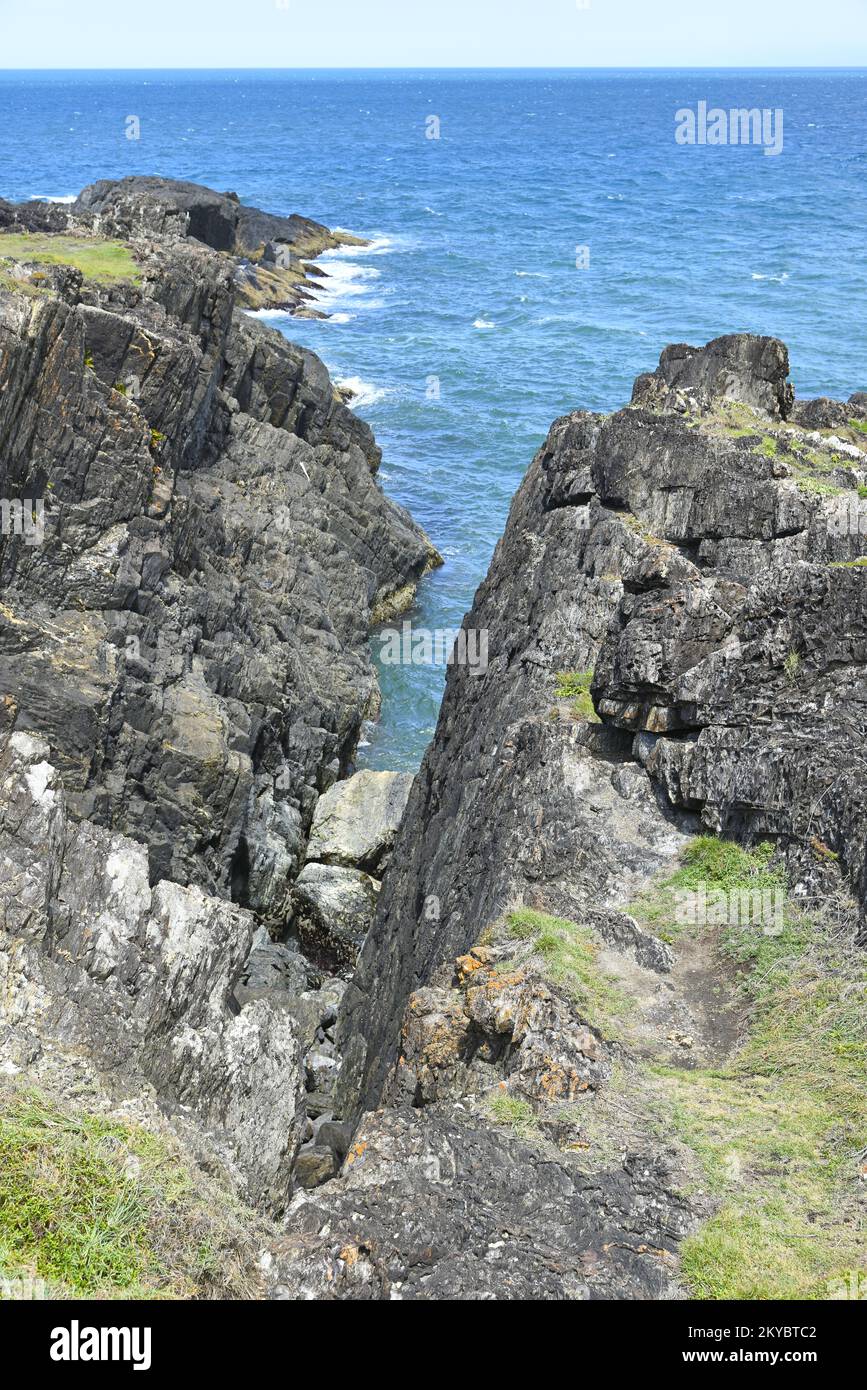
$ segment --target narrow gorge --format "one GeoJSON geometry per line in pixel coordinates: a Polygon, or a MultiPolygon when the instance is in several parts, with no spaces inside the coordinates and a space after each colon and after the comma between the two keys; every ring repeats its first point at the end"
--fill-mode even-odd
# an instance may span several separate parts
{"type": "Polygon", "coordinates": [[[418,584],[443,562],[435,543],[379,486],[380,449],[315,357],[250,315],[263,307],[315,314],[316,257],[348,235],[242,206],[235,195],[150,177],[94,184],[69,206],[0,203],[0,904],[0,1103],[45,1160],[60,1128],[138,1195],[137,1259],[130,1264],[53,1263],[22,1221],[11,1257],[69,1294],[363,1300],[821,1298],[863,1260],[867,726],[867,391],[843,401],[797,399],[782,342],[745,333],[667,349],[613,415],[576,411],[557,421],[526,474],[464,630],[486,634],[488,665],[451,664],[438,725],[418,775],[356,770],[362,723],[379,712],[370,632],[411,608],[418,584]],[[774,904],[774,917],[698,916],[719,896],[774,904]]]}

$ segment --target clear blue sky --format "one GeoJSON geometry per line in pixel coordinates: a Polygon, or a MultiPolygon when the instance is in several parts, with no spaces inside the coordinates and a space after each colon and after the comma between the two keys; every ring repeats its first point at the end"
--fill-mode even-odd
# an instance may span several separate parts
{"type": "Polygon", "coordinates": [[[534,0],[245,0],[0,0],[0,67],[214,67],[667,66],[867,66],[867,0],[588,0],[534,0]]]}

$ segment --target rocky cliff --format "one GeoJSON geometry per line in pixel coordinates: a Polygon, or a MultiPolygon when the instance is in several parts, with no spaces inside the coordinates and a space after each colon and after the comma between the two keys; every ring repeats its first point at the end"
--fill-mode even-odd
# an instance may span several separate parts
{"type": "Polygon", "coordinates": [[[3,497],[44,501],[44,537],[38,546],[24,532],[0,540],[4,619],[0,643],[5,726],[46,737],[75,813],[147,844],[152,882],[171,878],[276,915],[300,863],[316,797],[348,768],[365,714],[376,708],[376,684],[365,641],[376,610],[411,596],[415,582],[439,557],[407,515],[383,496],[375,478],[380,456],[369,429],[338,400],[322,362],[236,309],[234,244],[227,253],[205,249],[194,233],[227,242],[232,224],[217,214],[238,205],[214,194],[190,210],[190,189],[128,180],[85,191],[80,206],[99,210],[95,228],[134,235],[122,270],[94,280],[75,267],[82,248],[115,245],[63,235],[16,239],[0,299],[0,453],[3,497]]]}
{"type": "Polygon", "coordinates": [[[639,881],[661,865],[676,829],[685,825],[779,845],[796,887],[808,892],[818,873],[815,843],[867,905],[867,758],[867,569],[867,395],[857,392],[848,403],[794,401],[785,346],[775,340],[740,335],[716,340],[703,349],[668,347],[656,371],[637,379],[630,406],[609,417],[578,411],[556,422],[516,496],[503,539],[464,626],[489,632],[490,666],[483,677],[465,665],[451,668],[437,733],[416,781],[389,876],[344,1017],[345,1047],[354,1064],[357,1104],[376,1105],[396,1060],[401,1017],[410,992],[448,959],[466,950],[511,904],[528,903],[569,915],[631,900],[639,881]],[[586,672],[592,722],[575,719],[557,697],[558,672],[586,672]]]}
{"type": "Polygon", "coordinates": [[[168,1112],[231,1167],[250,1200],[276,1210],[286,1202],[293,1162],[306,1127],[304,1056],[333,1016],[334,1000],[314,995],[324,980],[295,950],[271,944],[264,926],[285,935],[317,801],[351,766],[363,719],[377,711],[378,689],[366,638],[377,615],[409,603],[418,579],[440,559],[412,518],[385,497],[375,479],[380,455],[369,428],[341,402],[321,361],[240,311],[248,255],[264,240],[297,258],[336,241],[323,227],[240,208],[236,198],[162,180],[128,180],[89,188],[71,209],[0,206],[0,493],[4,504],[0,548],[0,736],[4,1066],[65,1094],[123,1098],[142,1116],[168,1112]]]}
{"type": "Polygon", "coordinates": [[[488,667],[452,665],[436,735],[417,777],[350,772],[361,722],[377,705],[366,637],[376,619],[401,608],[438,555],[412,520],[381,494],[371,433],[337,398],[321,362],[238,311],[263,296],[303,305],[304,257],[329,244],[326,228],[243,209],[232,195],[149,179],[87,189],[73,209],[0,206],[0,442],[4,533],[0,542],[0,898],[3,1085],[36,1084],[60,1106],[171,1132],[187,1163],[271,1218],[226,1239],[245,1250],[251,1290],[275,1298],[554,1300],[822,1296],[823,1282],[855,1260],[863,1215],[863,952],[867,778],[867,399],[797,401],[781,342],[741,335],[668,350],[611,417],[578,411],[557,422],[526,475],[465,629],[487,633],[488,667]],[[786,893],[779,921],[681,932],[674,897],[682,887],[786,893]]]}
{"type": "Polygon", "coordinates": [[[693,1295],[745,1297],[829,1296],[819,1277],[857,1255],[859,1149],[863,1148],[864,962],[851,946],[864,915],[867,671],[867,397],[796,402],[781,342],[738,336],[664,351],[657,371],[638,379],[630,405],[609,417],[578,411],[556,422],[516,496],[505,533],[464,627],[488,632],[489,668],[452,667],[435,738],[416,780],[340,1025],[342,1107],[359,1125],[339,1180],[293,1201],[274,1273],[284,1296],[451,1298],[651,1298],[683,1296],[679,1252],[683,1247],[693,1295]],[[700,891],[789,893],[778,922],[734,921],[678,936],[676,884],[700,891]],[[810,1225],[816,1219],[828,1234],[802,1259],[810,1225]],[[815,1138],[793,1152],[785,1125],[815,1138]]]}

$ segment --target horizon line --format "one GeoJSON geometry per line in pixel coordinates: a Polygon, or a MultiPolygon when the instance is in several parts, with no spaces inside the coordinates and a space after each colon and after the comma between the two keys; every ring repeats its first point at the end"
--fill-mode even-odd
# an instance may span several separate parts
{"type": "Polygon", "coordinates": [[[494,64],[438,64],[434,65],[396,64],[355,66],[346,64],[328,67],[311,65],[270,67],[265,65],[211,66],[184,64],[128,67],[109,65],[64,67],[60,66],[38,67],[0,67],[0,74],[14,73],[173,72],[200,72],[223,73],[248,72],[277,73],[316,72],[322,73],[345,72],[584,72],[596,71],[675,72],[700,71],[834,71],[867,72],[867,63],[799,64],[710,64],[642,65],[625,63],[620,65],[603,64],[563,65],[536,64],[517,66],[494,64]]]}

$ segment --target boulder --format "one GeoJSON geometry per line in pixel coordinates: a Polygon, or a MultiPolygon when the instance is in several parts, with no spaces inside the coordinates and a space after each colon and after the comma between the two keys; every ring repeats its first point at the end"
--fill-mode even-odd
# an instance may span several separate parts
{"type": "Polygon", "coordinates": [[[304,1147],[300,1152],[296,1161],[294,1173],[295,1185],[303,1189],[314,1189],[329,1181],[339,1169],[339,1163],[332,1147],[313,1145],[304,1147]]]}
{"type": "Polygon", "coordinates": [[[344,970],[353,967],[374,915],[379,889],[379,882],[360,870],[317,863],[308,863],[301,872],[292,889],[293,927],[305,951],[316,960],[344,970]]]}
{"type": "Polygon", "coordinates": [[[382,877],[414,781],[413,774],[384,771],[364,770],[335,785],[317,801],[306,854],[307,861],[358,868],[382,877]]]}

